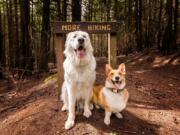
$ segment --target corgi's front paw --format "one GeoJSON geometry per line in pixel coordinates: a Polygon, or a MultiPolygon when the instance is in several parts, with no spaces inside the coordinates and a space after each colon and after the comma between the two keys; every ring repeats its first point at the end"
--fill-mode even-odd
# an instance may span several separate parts
{"type": "Polygon", "coordinates": [[[67,130],[73,127],[74,125],[74,120],[67,120],[65,124],[65,129],[67,130]]]}
{"type": "Polygon", "coordinates": [[[90,110],[93,110],[94,108],[94,106],[91,102],[89,106],[90,110]]]}
{"type": "Polygon", "coordinates": [[[110,119],[109,118],[105,118],[104,121],[104,123],[108,126],[110,123],[110,119]]]}
{"type": "Polygon", "coordinates": [[[96,109],[100,109],[100,106],[99,105],[95,105],[96,109]]]}
{"type": "Polygon", "coordinates": [[[92,114],[90,110],[86,111],[88,110],[84,111],[83,115],[87,118],[89,118],[92,114]]]}
{"type": "Polygon", "coordinates": [[[123,117],[124,116],[120,113],[115,113],[115,114],[117,118],[122,119],[123,117]]]}

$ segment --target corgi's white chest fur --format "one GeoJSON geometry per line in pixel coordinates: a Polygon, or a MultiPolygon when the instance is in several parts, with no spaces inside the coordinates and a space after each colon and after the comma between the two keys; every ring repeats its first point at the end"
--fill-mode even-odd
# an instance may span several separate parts
{"type": "Polygon", "coordinates": [[[126,103],[124,99],[123,92],[117,93],[115,93],[104,87],[103,89],[103,93],[108,106],[112,112],[113,110],[114,114],[116,112],[120,112],[126,107],[126,103]]]}

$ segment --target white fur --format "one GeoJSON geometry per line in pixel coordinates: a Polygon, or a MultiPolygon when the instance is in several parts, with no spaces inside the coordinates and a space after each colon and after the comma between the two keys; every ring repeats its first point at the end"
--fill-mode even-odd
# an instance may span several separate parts
{"type": "Polygon", "coordinates": [[[117,93],[115,93],[108,89],[104,87],[103,92],[104,95],[107,103],[110,108],[111,111],[112,109],[113,113],[121,112],[126,106],[126,103],[124,102],[124,98],[123,94],[122,96],[123,92],[117,93]]]}
{"type": "Polygon", "coordinates": [[[77,101],[79,100],[83,100],[84,102],[84,111],[83,115],[87,117],[91,116],[91,112],[89,106],[90,99],[92,95],[92,89],[95,79],[96,74],[95,71],[96,63],[95,59],[93,55],[93,48],[92,48],[89,36],[86,32],[79,31],[75,31],[68,34],[65,46],[66,47],[64,53],[66,57],[66,58],[63,64],[64,72],[64,83],[62,87],[62,91],[61,100],[62,98],[64,104],[62,108],[62,111],[66,110],[70,111],[68,113],[68,118],[65,124],[65,129],[69,129],[70,128],[74,125],[75,115],[75,106],[77,101]],[[84,47],[86,50],[86,54],[84,58],[82,59],[78,58],[74,50],[77,49],[78,45],[78,41],[76,40],[79,38],[84,38],[85,42],[84,43],[84,47]]]}

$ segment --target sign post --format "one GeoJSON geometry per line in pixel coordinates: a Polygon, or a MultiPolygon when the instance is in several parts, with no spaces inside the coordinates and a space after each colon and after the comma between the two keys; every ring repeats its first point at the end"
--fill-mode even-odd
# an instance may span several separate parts
{"type": "Polygon", "coordinates": [[[63,81],[64,75],[63,68],[63,64],[64,58],[63,54],[65,39],[63,35],[64,34],[57,34],[59,33],[55,34],[55,52],[56,56],[57,70],[57,75],[58,91],[58,98],[61,96],[59,96],[61,91],[61,89],[60,91],[63,81]]]}
{"type": "Polygon", "coordinates": [[[55,36],[55,48],[57,65],[58,83],[58,95],[59,97],[61,87],[63,82],[64,73],[63,72],[63,62],[64,58],[63,54],[65,39],[63,34],[69,33],[70,32],[79,30],[84,31],[85,31],[90,34],[103,33],[108,33],[108,63],[113,67],[115,67],[117,63],[116,57],[117,51],[117,33],[119,29],[120,25],[120,23],[116,22],[55,22],[54,25],[54,31],[53,29],[55,36]]]}

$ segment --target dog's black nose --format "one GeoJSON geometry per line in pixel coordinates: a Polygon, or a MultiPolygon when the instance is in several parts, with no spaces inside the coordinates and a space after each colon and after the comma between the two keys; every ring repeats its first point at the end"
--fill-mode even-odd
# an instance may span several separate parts
{"type": "Polygon", "coordinates": [[[121,78],[117,76],[116,78],[115,76],[115,80],[117,80],[117,81],[121,78]]]}
{"type": "Polygon", "coordinates": [[[84,39],[83,38],[79,38],[78,41],[81,45],[82,44],[84,43],[84,39]]]}

